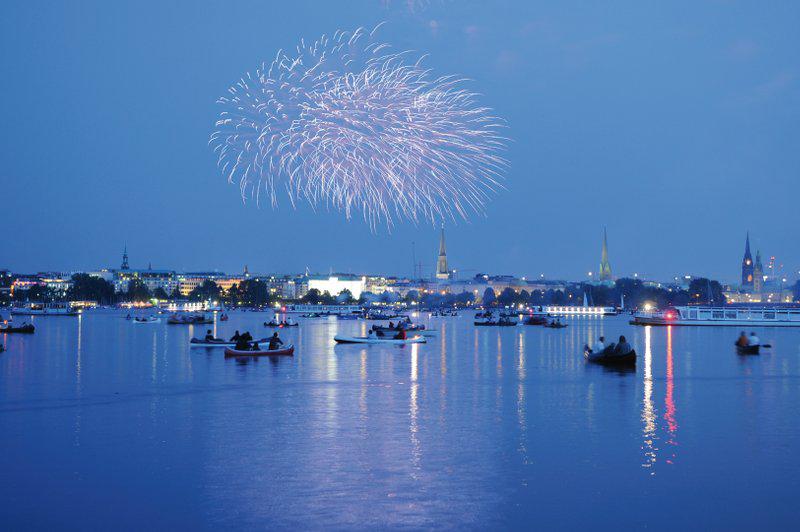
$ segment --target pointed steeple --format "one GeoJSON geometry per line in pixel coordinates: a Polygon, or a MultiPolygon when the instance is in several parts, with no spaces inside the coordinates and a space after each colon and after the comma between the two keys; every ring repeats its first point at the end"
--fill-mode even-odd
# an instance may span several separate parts
{"type": "Polygon", "coordinates": [[[123,270],[127,270],[129,269],[128,256],[127,249],[127,245],[125,245],[123,255],[121,267],[120,269],[123,270]]]}
{"type": "Polygon", "coordinates": [[[612,280],[612,272],[609,260],[608,259],[607,231],[604,226],[603,240],[602,245],[601,255],[601,259],[598,278],[602,281],[608,281],[612,280]]]}
{"type": "Polygon", "coordinates": [[[749,232],[748,230],[746,238],[745,252],[742,260],[741,275],[741,280],[742,288],[748,289],[753,288],[754,278],[754,267],[750,247],[749,232]]]}
{"type": "Polygon", "coordinates": [[[439,252],[437,261],[436,278],[440,280],[446,280],[450,278],[450,272],[448,268],[446,253],[446,249],[444,231],[444,225],[442,223],[439,247],[439,252]]]}

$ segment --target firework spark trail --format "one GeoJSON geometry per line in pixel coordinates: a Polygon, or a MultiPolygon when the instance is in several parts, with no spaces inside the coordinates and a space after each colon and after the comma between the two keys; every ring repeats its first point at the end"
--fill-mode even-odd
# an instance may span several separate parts
{"type": "Polygon", "coordinates": [[[330,38],[324,36],[309,46],[302,40],[293,58],[280,51],[272,62],[243,77],[218,101],[224,107],[210,141],[218,155],[218,166],[231,183],[238,180],[243,199],[254,196],[260,202],[262,190],[268,194],[271,204],[277,206],[277,190],[284,188],[293,207],[302,199],[315,208],[323,205],[343,212],[348,219],[359,214],[372,229],[382,222],[391,227],[395,219],[439,221],[483,212],[484,204],[501,183],[506,163],[500,154],[506,141],[498,133],[502,123],[488,109],[477,104],[477,96],[461,88],[466,81],[452,76],[434,78],[419,60],[409,62],[410,52],[392,53],[388,45],[372,41],[375,33],[359,29],[352,33],[338,31],[330,38]]]}

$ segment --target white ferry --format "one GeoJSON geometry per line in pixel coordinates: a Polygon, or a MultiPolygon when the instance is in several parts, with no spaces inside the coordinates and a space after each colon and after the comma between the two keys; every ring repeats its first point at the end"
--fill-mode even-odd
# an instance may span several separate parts
{"type": "Polygon", "coordinates": [[[735,307],[689,306],[677,306],[663,311],[647,312],[637,312],[629,323],[633,325],[682,326],[761,326],[784,327],[800,327],[800,307],[735,307]]]}
{"type": "Polygon", "coordinates": [[[547,305],[534,307],[530,313],[531,315],[542,316],[610,316],[618,314],[617,308],[608,306],[573,306],[547,305]]]}
{"type": "Polygon", "coordinates": [[[12,307],[11,314],[15,315],[38,316],[77,316],[81,311],[73,307],[71,303],[28,303],[21,307],[12,307]]]}

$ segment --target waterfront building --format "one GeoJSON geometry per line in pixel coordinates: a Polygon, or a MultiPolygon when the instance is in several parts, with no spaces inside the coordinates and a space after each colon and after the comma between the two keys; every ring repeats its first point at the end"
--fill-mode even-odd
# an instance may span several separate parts
{"type": "Polygon", "coordinates": [[[599,282],[608,282],[613,281],[612,271],[608,257],[607,232],[604,227],[601,255],[601,260],[598,275],[599,282]]]}
{"type": "Polygon", "coordinates": [[[442,224],[440,239],[438,256],[437,261],[436,273],[435,276],[437,280],[446,281],[451,279],[451,273],[448,267],[444,231],[444,227],[442,224]]]}
{"type": "Polygon", "coordinates": [[[356,300],[360,297],[362,292],[366,291],[366,276],[344,275],[339,275],[331,275],[326,277],[314,276],[308,278],[308,290],[316,289],[321,293],[327,292],[333,296],[337,296],[344,290],[348,290],[356,300]]]}
{"type": "Polygon", "coordinates": [[[200,286],[206,281],[212,281],[219,287],[221,291],[226,292],[233,286],[238,284],[245,280],[245,274],[239,275],[230,275],[220,272],[189,272],[177,275],[177,286],[180,293],[183,297],[188,297],[192,291],[200,286]]]}

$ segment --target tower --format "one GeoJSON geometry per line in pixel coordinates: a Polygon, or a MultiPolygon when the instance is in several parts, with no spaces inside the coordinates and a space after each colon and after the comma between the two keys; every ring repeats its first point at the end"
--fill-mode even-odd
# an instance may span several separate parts
{"type": "Polygon", "coordinates": [[[604,229],[603,240],[602,244],[601,259],[598,278],[601,281],[612,281],[612,272],[608,257],[607,232],[605,228],[604,229]]]}
{"type": "Polygon", "coordinates": [[[764,277],[763,270],[763,266],[761,260],[760,251],[757,251],[755,263],[753,269],[752,280],[753,278],[753,292],[757,294],[762,292],[764,277]]]}
{"type": "Polygon", "coordinates": [[[747,233],[745,251],[742,261],[741,280],[742,289],[752,289],[754,281],[754,267],[750,249],[749,230],[747,233]]]}
{"type": "Polygon", "coordinates": [[[127,251],[127,246],[125,246],[122,259],[121,270],[128,270],[129,268],[128,256],[127,251]]]}
{"type": "Polygon", "coordinates": [[[436,271],[436,279],[441,280],[446,280],[450,279],[450,272],[448,268],[444,232],[444,225],[442,224],[439,248],[436,271]]]}

